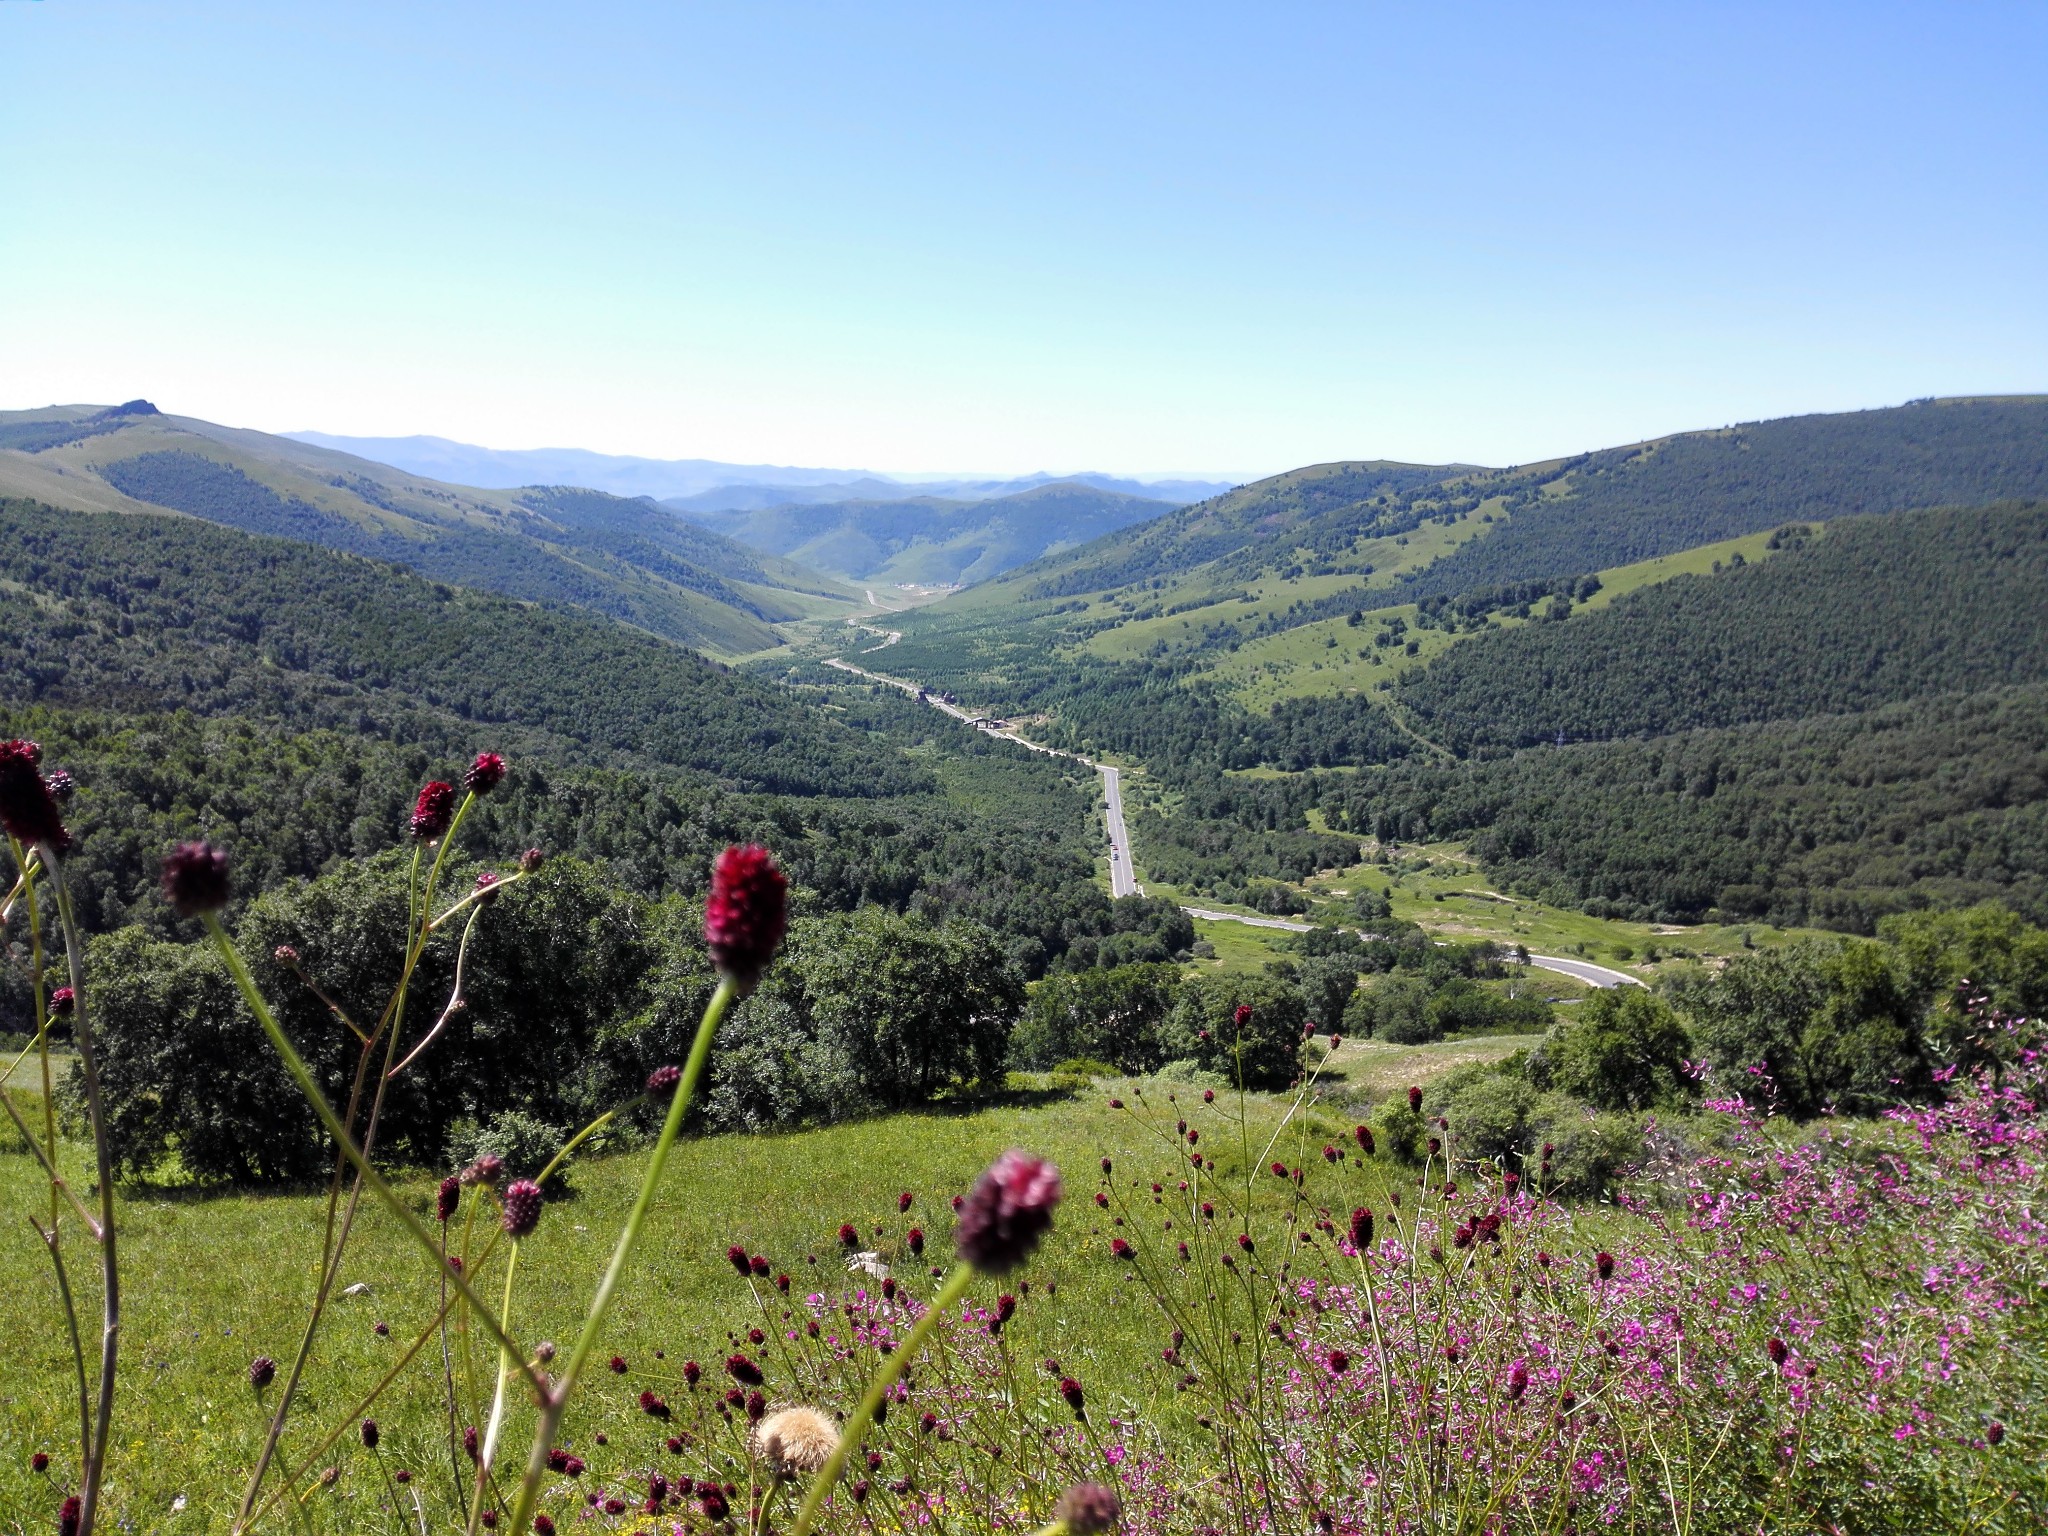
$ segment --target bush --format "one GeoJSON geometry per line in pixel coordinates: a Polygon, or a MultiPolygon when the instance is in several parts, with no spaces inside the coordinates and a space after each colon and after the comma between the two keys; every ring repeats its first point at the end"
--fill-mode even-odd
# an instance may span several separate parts
{"type": "Polygon", "coordinates": [[[1421,1162],[1427,1131],[1427,1123],[1421,1113],[1411,1105],[1407,1096],[1403,1094],[1390,1097],[1379,1105],[1372,1117],[1379,1145],[1387,1154],[1410,1165],[1421,1162]]]}
{"type": "Polygon", "coordinates": [[[1922,1010],[1904,966],[1885,946],[1865,941],[1811,941],[1737,957],[1717,977],[1697,977],[1681,985],[1676,995],[1709,1061],[1731,1084],[1749,1092],[1749,1068],[1760,1067],[1769,1081],[1764,1091],[1785,1112],[1804,1119],[1825,1111],[1870,1112],[1933,1093],[1932,1076],[1924,1042],[1922,1010]]]}
{"type": "Polygon", "coordinates": [[[1184,986],[1165,1027],[1164,1040],[1170,1057],[1192,1060],[1199,1069],[1220,1073],[1230,1084],[1260,1089],[1284,1088],[1298,1076],[1299,1055],[1308,1014],[1299,991],[1272,977],[1221,976],[1197,979],[1184,986]],[[1234,1020],[1239,1006],[1250,1006],[1250,1018],[1241,1028],[1234,1020]]]}
{"type": "MultiPolygon", "coordinates": [[[[463,1166],[488,1153],[502,1159],[508,1178],[537,1178],[568,1138],[566,1132],[518,1109],[497,1113],[481,1126],[473,1124],[458,1127],[451,1138],[450,1150],[453,1162],[463,1166]]],[[[560,1171],[550,1181],[551,1188],[558,1188],[565,1182],[560,1171]]]]}
{"type": "Polygon", "coordinates": [[[1532,1148],[1551,1146],[1551,1176],[1545,1192],[1588,1197],[1601,1196],[1620,1172],[1643,1159],[1645,1147],[1640,1122],[1620,1114],[1597,1111],[1566,1095],[1551,1093],[1540,1096],[1531,1109],[1526,1128],[1532,1148]]]}
{"type": "Polygon", "coordinates": [[[1161,1030],[1180,989],[1180,973],[1171,965],[1138,965],[1052,976],[1034,986],[1009,1044],[1012,1066],[1044,1070],[1063,1058],[1089,1057],[1112,1063],[1118,1071],[1136,1075],[1154,1070],[1162,1060],[1161,1030]]]}
{"type": "MultiPolygon", "coordinates": [[[[1439,1025],[1429,1010],[1432,990],[1427,982],[1416,975],[1396,973],[1381,978],[1358,994],[1358,1034],[1373,1036],[1394,1044],[1407,1045],[1427,1043],[1440,1037],[1439,1025]]],[[[1351,1030],[1351,1017],[1347,1011],[1347,1031],[1351,1030]]]]}
{"type": "Polygon", "coordinates": [[[1667,1004],[1642,988],[1617,987],[1594,992],[1572,1017],[1554,1026],[1545,1043],[1545,1058],[1552,1086],[1603,1109],[1641,1111],[1683,1100],[1691,1089],[1683,1068],[1692,1044],[1683,1025],[1667,1004]]]}
{"type": "Polygon", "coordinates": [[[1498,1162],[1513,1172],[1528,1147],[1528,1120],[1536,1105],[1537,1093],[1522,1077],[1492,1070],[1456,1090],[1444,1106],[1443,1114],[1450,1124],[1451,1146],[1461,1162],[1498,1162]]]}

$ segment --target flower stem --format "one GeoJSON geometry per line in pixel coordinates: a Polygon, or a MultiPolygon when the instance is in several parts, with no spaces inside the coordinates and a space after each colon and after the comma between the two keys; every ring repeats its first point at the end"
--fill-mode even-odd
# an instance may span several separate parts
{"type": "Polygon", "coordinates": [[[871,1381],[858,1409],[848,1422],[830,1459],[814,1480],[790,1536],[808,1536],[848,1460],[857,1449],[889,1389],[897,1382],[935,1327],[942,1313],[956,1302],[974,1278],[972,1265],[959,1263],[909,1334],[886,1358],[871,1381]]]}
{"type": "Polygon", "coordinates": [[[507,1529],[516,1532],[527,1530],[546,1469],[547,1454],[572,1392],[597,1342],[619,1281],[639,1239],[669,1155],[680,1132],[722,1018],[736,996],[732,980],[723,978],[704,1011],[687,1061],[673,1093],[668,1113],[643,1175],[642,1184],[593,1299],[590,1311],[556,1387],[541,1390],[541,1408],[534,1444],[507,1529]]]}

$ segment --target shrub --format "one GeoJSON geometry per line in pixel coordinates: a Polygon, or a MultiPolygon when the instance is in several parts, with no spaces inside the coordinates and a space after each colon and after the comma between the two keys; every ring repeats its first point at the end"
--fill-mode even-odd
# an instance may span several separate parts
{"type": "Polygon", "coordinates": [[[1433,990],[1426,981],[1415,975],[1396,973],[1380,978],[1358,995],[1362,1001],[1360,1034],[1374,1036],[1393,1044],[1408,1045],[1426,1043],[1440,1037],[1440,1026],[1429,1010],[1433,990]]]}
{"type": "Polygon", "coordinates": [[[1566,1094],[1542,1094],[1531,1107],[1526,1125],[1530,1147],[1552,1146],[1550,1192],[1590,1198],[1600,1196],[1622,1170],[1641,1161],[1645,1151],[1640,1120],[1619,1114],[1595,1110],[1566,1094]]]}
{"type": "MultiPolygon", "coordinates": [[[[564,1143],[567,1135],[559,1128],[520,1110],[507,1110],[494,1115],[480,1126],[474,1124],[458,1127],[450,1142],[451,1162],[463,1166],[484,1155],[495,1155],[503,1161],[507,1178],[537,1178],[564,1143]]],[[[550,1184],[559,1185],[564,1181],[559,1171],[550,1184]]]]}
{"type": "Polygon", "coordinates": [[[1574,1015],[1554,1026],[1544,1046],[1551,1083],[1558,1089],[1604,1109],[1640,1111],[1682,1100],[1690,1088],[1683,1066],[1691,1051],[1690,1037],[1668,1004],[1640,987],[1618,987],[1600,990],[1587,998],[1574,1015]]]}
{"type": "Polygon", "coordinates": [[[1272,977],[1223,976],[1201,978],[1184,986],[1163,1032],[1169,1056],[1193,1061],[1199,1069],[1220,1073],[1229,1083],[1263,1089],[1284,1087],[1296,1077],[1308,1011],[1298,990],[1272,977]],[[1249,1020],[1241,1027],[1234,1019],[1239,1007],[1250,1008],[1249,1020]]]}
{"type": "Polygon", "coordinates": [[[1449,1122],[1453,1148],[1461,1161],[1498,1161],[1512,1172],[1528,1147],[1528,1120],[1537,1103],[1537,1092],[1520,1076],[1491,1071],[1457,1090],[1448,1100],[1442,1113],[1449,1122]]]}
{"type": "Polygon", "coordinates": [[[1063,1058],[1082,1056],[1108,1061],[1124,1073],[1141,1074],[1155,1069],[1162,1060],[1161,1030],[1180,989],[1180,973],[1169,965],[1138,965],[1052,976],[1034,986],[1011,1040],[1011,1062],[1018,1067],[1044,1069],[1063,1058]]]}

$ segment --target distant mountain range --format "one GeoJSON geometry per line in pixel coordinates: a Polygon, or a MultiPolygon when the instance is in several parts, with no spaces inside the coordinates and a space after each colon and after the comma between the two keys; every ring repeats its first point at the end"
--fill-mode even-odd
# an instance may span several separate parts
{"type": "Polygon", "coordinates": [[[710,510],[697,498],[670,500],[662,504],[745,545],[787,557],[848,580],[930,585],[973,584],[1031,561],[1174,511],[1174,504],[1107,487],[1103,476],[1043,483],[983,499],[953,499],[933,495],[860,498],[731,510],[710,510]]]}
{"type": "Polygon", "coordinates": [[[117,407],[68,406],[0,414],[0,494],[81,511],[176,512],[258,534],[272,534],[408,566],[424,577],[526,600],[575,604],[716,656],[736,656],[780,645],[777,623],[853,611],[859,594],[814,571],[745,547],[648,501],[559,483],[504,491],[451,484],[297,440],[162,414],[144,400],[117,407]]]}
{"type": "Polygon", "coordinates": [[[1193,479],[1141,480],[1089,473],[1066,476],[1042,473],[1011,479],[908,477],[858,470],[734,464],[702,459],[663,460],[568,449],[502,450],[468,445],[433,436],[354,437],[302,430],[282,436],[376,461],[414,474],[471,486],[502,489],[539,484],[570,484],[625,496],[687,501],[691,511],[753,510],[798,503],[929,496],[966,500],[990,499],[1064,480],[1177,505],[1189,504],[1230,489],[1230,482],[1193,479]]]}

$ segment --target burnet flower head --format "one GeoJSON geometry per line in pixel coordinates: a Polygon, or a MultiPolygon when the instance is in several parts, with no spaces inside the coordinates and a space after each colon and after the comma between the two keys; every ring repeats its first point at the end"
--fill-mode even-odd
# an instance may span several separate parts
{"type": "Polygon", "coordinates": [[[787,928],[787,881],[766,849],[755,844],[726,848],[714,865],[704,922],[705,939],[714,965],[742,995],[751,993],[782,943],[787,928]]]}
{"type": "Polygon", "coordinates": [[[1006,1151],[979,1179],[960,1209],[955,1236],[955,1248],[961,1259],[985,1274],[1003,1276],[1023,1265],[1052,1224],[1052,1212],[1063,1194],[1059,1171],[1050,1163],[1017,1150],[1006,1151]]]}
{"type": "MultiPolygon", "coordinates": [[[[60,855],[68,850],[72,839],[61,818],[59,797],[39,770],[43,755],[40,746],[32,741],[17,739],[0,742],[0,825],[26,846],[43,845],[60,855]]],[[[61,776],[66,785],[69,776],[61,776]]]]}

